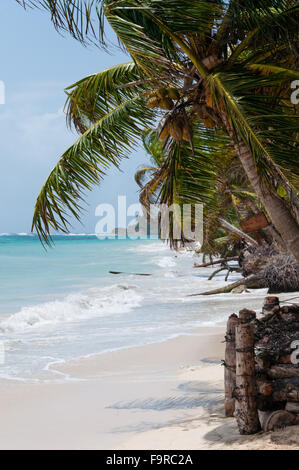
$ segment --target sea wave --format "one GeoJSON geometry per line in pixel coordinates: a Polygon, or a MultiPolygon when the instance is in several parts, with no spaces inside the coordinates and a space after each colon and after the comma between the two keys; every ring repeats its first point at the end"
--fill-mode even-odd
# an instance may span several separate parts
{"type": "Polygon", "coordinates": [[[169,257],[162,257],[158,259],[153,260],[155,261],[153,262],[158,265],[158,266],[163,268],[172,267],[176,266],[176,263],[173,258],[169,257]]]}
{"type": "Polygon", "coordinates": [[[134,248],[128,248],[128,251],[136,253],[150,253],[165,252],[169,252],[170,254],[170,249],[168,245],[164,244],[161,242],[152,242],[150,243],[134,246],[134,248]]]}
{"type": "Polygon", "coordinates": [[[42,327],[50,326],[61,323],[76,322],[96,317],[127,313],[140,305],[143,298],[134,288],[126,285],[114,285],[107,288],[101,289],[93,289],[88,292],[69,295],[64,299],[22,308],[19,312],[12,315],[0,323],[0,332],[4,333],[15,332],[19,332],[42,327]]]}

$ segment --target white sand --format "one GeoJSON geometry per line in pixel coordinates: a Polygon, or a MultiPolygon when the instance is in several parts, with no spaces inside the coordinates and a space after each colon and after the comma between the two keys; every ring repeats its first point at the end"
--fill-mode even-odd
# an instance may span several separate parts
{"type": "Polygon", "coordinates": [[[119,351],[61,365],[56,375],[57,383],[24,383],[1,380],[0,421],[0,449],[165,449],[270,448],[297,448],[299,432],[294,428],[283,437],[281,433],[276,433],[273,444],[273,436],[257,436],[246,438],[239,436],[235,420],[223,418],[223,367],[219,364],[224,355],[223,330],[219,328],[201,328],[192,335],[184,336],[159,344],[119,351]],[[63,374],[69,377],[67,382],[63,374]]]}

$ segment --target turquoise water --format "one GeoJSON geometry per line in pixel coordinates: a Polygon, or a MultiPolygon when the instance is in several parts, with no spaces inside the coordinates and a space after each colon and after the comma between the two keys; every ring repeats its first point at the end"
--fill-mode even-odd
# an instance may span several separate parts
{"type": "Polygon", "coordinates": [[[0,376],[25,380],[52,380],[49,365],[53,363],[118,349],[158,342],[192,331],[198,326],[209,325],[225,320],[232,311],[233,302],[238,307],[240,303],[239,298],[229,296],[216,298],[204,297],[187,297],[187,295],[223,285],[223,275],[218,276],[212,281],[208,281],[211,270],[197,270],[193,268],[194,258],[193,252],[173,253],[163,242],[148,240],[99,240],[93,236],[55,236],[55,247],[45,251],[36,237],[28,235],[1,235],[0,240],[0,338],[5,350],[5,361],[0,367],[0,376]],[[115,275],[109,274],[109,270],[130,273],[147,273],[152,275],[145,277],[128,274],[115,275]]]}
{"type": "MultiPolygon", "coordinates": [[[[149,266],[144,259],[143,253],[132,255],[130,249],[136,245],[136,241],[128,240],[99,240],[94,236],[54,236],[54,247],[45,251],[37,238],[30,235],[24,236],[20,235],[6,236],[1,235],[0,240],[0,295],[1,301],[0,314],[16,312],[23,307],[49,299],[54,299],[79,289],[84,289],[98,285],[105,285],[110,282],[109,270],[128,271],[133,271],[147,264],[147,270],[153,271],[154,265],[149,266]]],[[[145,244],[149,243],[146,239],[145,244]]]]}

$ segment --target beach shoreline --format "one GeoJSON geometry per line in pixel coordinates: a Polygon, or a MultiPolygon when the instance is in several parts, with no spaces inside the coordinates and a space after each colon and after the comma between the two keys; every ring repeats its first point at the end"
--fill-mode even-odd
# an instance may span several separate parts
{"type": "Polygon", "coordinates": [[[234,418],[224,418],[223,368],[221,362],[224,357],[224,327],[198,328],[194,332],[160,343],[120,350],[51,366],[55,380],[36,383],[1,380],[0,423],[0,450],[28,450],[48,449],[53,450],[146,450],[155,449],[159,450],[276,449],[298,449],[298,429],[291,428],[274,434],[260,434],[253,436],[240,436],[234,418]]]}
{"type": "Polygon", "coordinates": [[[143,432],[163,428],[167,425],[200,416],[208,406],[221,398],[221,391],[218,387],[203,390],[200,397],[198,385],[192,380],[183,378],[183,373],[217,368],[222,376],[221,360],[223,357],[223,327],[200,328],[192,333],[160,343],[134,348],[124,349],[87,358],[53,365],[53,381],[36,383],[0,380],[1,395],[0,408],[1,419],[0,426],[0,449],[117,449],[127,441],[143,432]]]}

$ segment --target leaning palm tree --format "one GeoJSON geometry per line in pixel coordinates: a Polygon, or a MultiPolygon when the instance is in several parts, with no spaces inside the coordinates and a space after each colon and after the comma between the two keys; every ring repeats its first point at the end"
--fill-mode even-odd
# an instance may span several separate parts
{"type": "Polygon", "coordinates": [[[299,261],[299,205],[297,196],[298,184],[298,114],[290,101],[290,82],[298,77],[298,33],[299,3],[292,0],[211,0],[191,2],[187,0],[49,0],[19,0],[22,4],[41,5],[50,11],[55,27],[66,30],[81,41],[99,41],[105,46],[104,28],[106,21],[110,24],[122,46],[130,54],[132,61],[83,79],[68,89],[68,119],[82,135],[72,147],[65,152],[45,183],[37,200],[33,224],[41,238],[47,240],[51,227],[56,230],[67,230],[66,210],[79,218],[80,200],[84,189],[99,181],[108,165],[118,165],[119,159],[128,156],[148,124],[160,119],[159,132],[169,150],[184,139],[189,141],[194,152],[192,129],[201,122],[213,130],[211,140],[220,128],[226,133],[238,156],[251,185],[289,249],[299,261]]]}
{"type": "MultiPolygon", "coordinates": [[[[222,132],[213,137],[213,146],[206,147],[206,141],[211,141],[210,131],[202,125],[194,127],[193,138],[194,154],[189,143],[185,142],[169,153],[164,151],[162,142],[158,138],[155,130],[147,130],[143,137],[143,145],[151,160],[151,165],[147,165],[138,169],[135,175],[135,180],[140,188],[140,202],[145,211],[150,215],[152,205],[163,204],[170,206],[176,204],[182,207],[186,204],[193,205],[199,203],[204,203],[204,242],[202,248],[203,253],[211,256],[220,255],[224,257],[230,248],[234,249],[240,246],[240,238],[256,246],[257,242],[241,230],[242,221],[260,213],[261,209],[257,196],[252,190],[243,169],[229,140],[222,132]],[[200,133],[197,127],[201,127],[200,133]]],[[[258,235],[260,240],[280,242],[278,235],[270,225],[265,231],[259,230],[258,235]]],[[[168,234],[171,246],[177,246],[178,242],[184,243],[185,239],[182,221],[179,220],[182,236],[181,240],[174,240],[172,231],[168,234]]]]}

